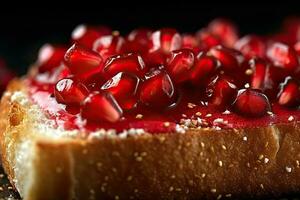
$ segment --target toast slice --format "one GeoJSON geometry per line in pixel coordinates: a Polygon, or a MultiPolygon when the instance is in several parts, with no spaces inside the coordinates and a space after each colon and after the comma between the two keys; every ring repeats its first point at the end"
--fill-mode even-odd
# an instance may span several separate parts
{"type": "Polygon", "coordinates": [[[300,140],[299,123],[295,122],[274,125],[266,127],[237,129],[225,129],[219,130],[207,128],[195,130],[188,130],[184,133],[129,134],[122,137],[109,132],[99,131],[88,136],[84,136],[76,131],[57,130],[39,107],[30,101],[27,95],[27,87],[22,78],[11,82],[1,101],[0,131],[1,135],[0,139],[3,165],[8,175],[10,180],[25,200],[86,199],[209,199],[274,196],[299,192],[300,180],[300,140]]]}

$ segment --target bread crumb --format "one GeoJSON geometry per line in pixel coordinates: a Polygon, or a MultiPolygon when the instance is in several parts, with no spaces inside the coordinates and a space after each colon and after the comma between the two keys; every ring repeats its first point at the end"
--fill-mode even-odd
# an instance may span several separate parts
{"type": "Polygon", "coordinates": [[[258,158],[260,160],[262,160],[264,157],[264,155],[260,154],[258,158]]]}
{"type": "Polygon", "coordinates": [[[0,191],[3,191],[3,187],[1,185],[0,187],[0,191]]]}
{"type": "Polygon", "coordinates": [[[134,193],[138,193],[138,189],[134,189],[134,193]]]}
{"type": "Polygon", "coordinates": [[[218,191],[214,188],[212,189],[211,190],[212,193],[216,193],[218,191]]]}
{"type": "Polygon", "coordinates": [[[291,173],[292,172],[292,168],[288,166],[285,167],[286,171],[286,172],[291,173]]]}
{"type": "Polygon", "coordinates": [[[188,116],[186,114],[182,114],[182,117],[185,118],[188,116]]]}
{"type": "Polygon", "coordinates": [[[288,121],[290,121],[290,122],[294,120],[294,117],[293,116],[289,116],[288,121]]]}
{"type": "Polygon", "coordinates": [[[300,164],[299,160],[296,160],[297,169],[298,167],[299,169],[300,164]]]}
{"type": "Polygon", "coordinates": [[[260,188],[264,190],[265,189],[264,184],[261,183],[259,186],[260,186],[260,188]]]}
{"type": "Polygon", "coordinates": [[[127,181],[130,181],[134,178],[132,176],[128,176],[127,179],[127,181]]]}
{"type": "Polygon", "coordinates": [[[230,114],[231,112],[229,110],[225,110],[222,114],[230,114]]]}
{"type": "Polygon", "coordinates": [[[225,145],[222,145],[222,149],[225,150],[227,149],[225,145]]]}
{"type": "Polygon", "coordinates": [[[140,156],[138,156],[137,158],[136,156],[136,161],[140,162],[144,159],[140,156]]]}
{"type": "Polygon", "coordinates": [[[117,171],[117,169],[116,168],[112,168],[112,170],[115,174],[117,171]]]}
{"type": "Polygon", "coordinates": [[[175,189],[174,188],[172,185],[169,189],[170,193],[171,192],[175,189]]]}
{"type": "Polygon", "coordinates": [[[141,114],[137,114],[136,117],[136,119],[142,119],[143,117],[143,115],[141,114]]]}
{"type": "Polygon", "coordinates": [[[226,194],[225,197],[229,198],[233,195],[229,193],[230,194],[226,194]]]}
{"type": "Polygon", "coordinates": [[[163,126],[164,124],[164,127],[169,127],[170,126],[170,122],[164,122],[163,126]]]}
{"type": "Polygon", "coordinates": [[[204,148],[205,146],[206,145],[202,142],[200,142],[201,147],[204,148]]]}
{"type": "Polygon", "coordinates": [[[264,162],[266,165],[269,161],[269,159],[265,157],[264,160],[264,162]]]}
{"type": "Polygon", "coordinates": [[[267,111],[267,114],[271,116],[275,114],[274,113],[270,111],[267,111]]]}
{"type": "Polygon", "coordinates": [[[116,195],[115,198],[115,200],[119,200],[120,199],[118,195],[116,195]]]}
{"type": "Polygon", "coordinates": [[[175,179],[176,177],[177,176],[173,175],[172,174],[171,179],[175,179]]]}
{"type": "Polygon", "coordinates": [[[209,113],[204,116],[206,117],[212,117],[212,115],[213,114],[209,113]]]}
{"type": "Polygon", "coordinates": [[[223,197],[222,196],[220,193],[217,197],[217,200],[219,200],[223,197]]]}
{"type": "Polygon", "coordinates": [[[200,112],[196,112],[195,115],[199,117],[203,114],[200,112]]]}
{"type": "Polygon", "coordinates": [[[223,162],[222,161],[218,161],[218,166],[221,167],[223,166],[223,162]]]}
{"type": "Polygon", "coordinates": [[[249,82],[248,84],[247,82],[244,86],[245,88],[249,88],[250,86],[249,82]]]}
{"type": "Polygon", "coordinates": [[[245,135],[243,138],[243,141],[247,141],[248,139],[245,135]]]}
{"type": "Polygon", "coordinates": [[[253,74],[253,70],[251,69],[247,69],[245,72],[246,75],[252,75],[253,74]]]}
{"type": "Polygon", "coordinates": [[[179,188],[174,189],[179,192],[182,191],[182,190],[183,189],[179,188]]]}
{"type": "Polygon", "coordinates": [[[201,175],[202,178],[205,178],[206,176],[205,172],[204,174],[203,172],[201,175]]]}
{"type": "Polygon", "coordinates": [[[192,109],[192,108],[196,107],[196,104],[192,103],[188,103],[187,106],[187,107],[192,109]]]}

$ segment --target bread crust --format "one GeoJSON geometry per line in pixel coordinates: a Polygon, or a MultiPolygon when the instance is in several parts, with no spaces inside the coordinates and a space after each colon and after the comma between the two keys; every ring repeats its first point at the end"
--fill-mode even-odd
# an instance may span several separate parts
{"type": "Polygon", "coordinates": [[[28,106],[12,100],[11,95],[18,90],[27,93],[23,80],[19,79],[11,82],[1,101],[0,110],[0,133],[1,155],[4,168],[10,180],[17,188],[25,200],[90,199],[225,199],[230,198],[237,199],[253,197],[277,197],[284,194],[296,193],[300,191],[300,131],[298,122],[293,122],[254,128],[216,130],[212,129],[188,129],[185,134],[175,133],[167,133],[145,134],[123,138],[117,137],[109,137],[90,139],[75,137],[54,139],[47,137],[41,137],[42,133],[38,133],[31,122],[37,120],[28,111],[28,106]],[[19,146],[29,141],[31,145],[30,168],[24,169],[26,176],[17,175],[23,168],[17,168],[18,156],[21,152],[19,146]]]}

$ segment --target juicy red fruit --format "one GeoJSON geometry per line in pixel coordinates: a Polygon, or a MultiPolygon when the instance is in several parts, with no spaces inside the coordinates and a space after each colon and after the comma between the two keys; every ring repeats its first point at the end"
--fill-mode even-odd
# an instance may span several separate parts
{"type": "Polygon", "coordinates": [[[259,37],[255,35],[248,35],[239,39],[235,44],[235,48],[240,51],[241,51],[244,56],[248,59],[252,58],[253,57],[264,57],[265,55],[266,46],[263,40],[259,37]]]}
{"type": "Polygon", "coordinates": [[[95,41],[96,40],[102,36],[111,34],[112,30],[110,28],[103,26],[89,26],[82,24],[78,26],[77,26],[72,33],[72,39],[73,43],[77,43],[91,49],[92,48],[95,41]]]}
{"type": "Polygon", "coordinates": [[[264,90],[265,89],[269,87],[266,84],[265,79],[266,75],[266,71],[268,67],[268,65],[266,61],[262,59],[258,58],[254,58],[250,60],[249,59],[249,64],[252,71],[253,72],[251,80],[251,88],[256,89],[264,90]]]}
{"type": "Polygon", "coordinates": [[[243,59],[242,55],[238,52],[232,49],[230,49],[223,47],[219,45],[210,49],[208,52],[208,54],[213,56],[221,62],[221,67],[226,71],[230,71],[237,70],[240,66],[241,62],[242,64],[243,59]]]}
{"type": "Polygon", "coordinates": [[[104,60],[105,60],[109,57],[117,54],[122,53],[122,48],[123,50],[125,41],[123,37],[119,36],[119,34],[117,33],[112,34],[114,35],[110,35],[101,37],[94,42],[93,46],[93,50],[99,53],[104,60]]]}
{"type": "Polygon", "coordinates": [[[208,86],[207,91],[209,98],[209,103],[219,108],[224,109],[230,105],[232,104],[237,93],[237,88],[233,81],[229,79],[229,77],[216,76],[208,86]]]}
{"type": "Polygon", "coordinates": [[[285,44],[276,42],[278,43],[274,43],[268,48],[267,53],[268,58],[272,61],[275,66],[281,67],[292,73],[294,72],[298,72],[300,70],[299,67],[299,63],[298,59],[297,54],[294,49],[285,44]]]}
{"type": "Polygon", "coordinates": [[[139,97],[140,101],[144,104],[148,106],[159,108],[166,108],[171,105],[175,103],[176,99],[175,90],[173,83],[170,77],[166,72],[159,69],[155,69],[157,70],[153,70],[145,75],[145,79],[142,85],[141,86],[139,97]]]}
{"type": "Polygon", "coordinates": [[[215,35],[214,35],[206,29],[201,29],[196,33],[196,37],[199,43],[200,47],[202,50],[206,50],[210,49],[210,48],[221,44],[221,41],[219,37],[215,35]]]}
{"type": "Polygon", "coordinates": [[[189,79],[189,76],[188,76],[194,64],[194,59],[195,61],[194,55],[192,51],[188,49],[183,49],[179,50],[173,51],[167,65],[167,68],[170,75],[176,83],[179,83],[185,81],[189,79]]]}
{"type": "Polygon", "coordinates": [[[267,114],[268,111],[271,111],[271,107],[268,99],[267,96],[258,90],[252,89],[243,89],[239,90],[236,98],[233,104],[234,110],[236,112],[246,117],[261,117],[267,114]]]}
{"type": "Polygon", "coordinates": [[[217,36],[221,39],[223,44],[228,47],[233,47],[234,43],[237,41],[238,37],[237,29],[235,25],[230,21],[226,19],[215,19],[215,20],[211,22],[208,26],[208,29],[212,34],[217,36]]]}
{"type": "Polygon", "coordinates": [[[126,44],[125,46],[126,52],[137,52],[142,53],[147,52],[150,47],[150,37],[152,33],[152,31],[148,29],[139,28],[141,29],[136,29],[129,33],[128,37],[127,38],[126,44]]]}
{"type": "Polygon", "coordinates": [[[115,98],[121,107],[121,108],[125,110],[129,110],[135,107],[137,103],[137,99],[136,96],[140,80],[136,75],[127,73],[125,72],[120,72],[113,77],[105,83],[104,84],[101,88],[102,90],[110,92],[115,98]]]}
{"type": "Polygon", "coordinates": [[[98,121],[114,122],[118,121],[122,116],[123,111],[122,110],[115,99],[110,93],[106,92],[92,92],[84,101],[82,105],[81,106],[81,116],[85,119],[87,119],[91,121],[100,122],[98,121]]]}
{"type": "Polygon", "coordinates": [[[69,105],[79,105],[85,98],[89,93],[88,89],[80,82],[79,82],[72,78],[67,78],[59,81],[57,83],[54,90],[54,94],[56,99],[58,103],[61,103],[69,105]]]}
{"type": "Polygon", "coordinates": [[[220,62],[213,57],[211,56],[209,56],[203,52],[201,52],[197,57],[195,61],[194,67],[192,69],[190,73],[189,78],[192,83],[196,85],[201,85],[205,83],[210,79],[220,66],[220,62]]]}
{"type": "Polygon", "coordinates": [[[65,63],[73,74],[77,76],[85,76],[92,73],[99,72],[102,70],[103,65],[103,61],[100,55],[95,52],[77,44],[74,44],[73,46],[69,48],[64,57],[64,59],[65,63]]]}
{"type": "Polygon", "coordinates": [[[278,94],[278,101],[279,105],[285,106],[288,107],[292,107],[299,106],[300,104],[300,94],[299,83],[294,79],[290,77],[286,77],[285,81],[284,82],[280,84],[280,90],[278,94]]]}
{"type": "Polygon", "coordinates": [[[130,54],[125,54],[121,55],[113,56],[108,59],[107,60],[104,67],[104,72],[110,76],[113,76],[119,72],[127,72],[141,75],[143,68],[144,70],[145,64],[142,58],[139,54],[135,53],[128,53],[130,54]]]}
{"type": "Polygon", "coordinates": [[[37,65],[40,73],[48,72],[51,71],[57,67],[61,65],[62,62],[66,51],[66,48],[59,46],[54,46],[50,44],[44,44],[40,49],[38,55],[37,65]]]}
{"type": "Polygon", "coordinates": [[[159,30],[158,30],[153,33],[152,33],[151,37],[152,47],[150,51],[154,51],[159,50],[166,54],[174,50],[180,49],[182,44],[182,39],[180,35],[175,29],[168,28],[164,28],[159,30]]]}

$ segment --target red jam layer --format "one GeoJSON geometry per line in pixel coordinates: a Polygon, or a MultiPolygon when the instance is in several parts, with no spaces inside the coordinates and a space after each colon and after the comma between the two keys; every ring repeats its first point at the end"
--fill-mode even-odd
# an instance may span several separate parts
{"type": "Polygon", "coordinates": [[[143,115],[139,114],[139,108],[130,113],[126,113],[120,121],[112,123],[106,122],[97,122],[95,123],[81,119],[78,108],[68,107],[62,104],[57,103],[56,99],[52,96],[54,86],[51,84],[40,83],[31,80],[27,80],[31,100],[42,108],[48,117],[56,122],[56,126],[62,126],[67,130],[72,130],[77,129],[85,131],[95,131],[101,129],[114,129],[118,132],[132,128],[139,129],[143,129],[147,132],[152,133],[159,133],[176,132],[176,124],[180,124],[183,127],[193,128],[202,127],[212,127],[217,129],[238,128],[243,128],[260,127],[280,123],[291,123],[300,120],[300,110],[288,109],[276,104],[272,104],[272,112],[267,115],[260,118],[251,118],[243,117],[233,112],[228,111],[220,112],[213,107],[208,105],[201,105],[201,103],[188,101],[183,97],[178,105],[173,109],[163,111],[159,113],[151,111],[151,109],[143,108],[143,115]]]}

